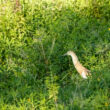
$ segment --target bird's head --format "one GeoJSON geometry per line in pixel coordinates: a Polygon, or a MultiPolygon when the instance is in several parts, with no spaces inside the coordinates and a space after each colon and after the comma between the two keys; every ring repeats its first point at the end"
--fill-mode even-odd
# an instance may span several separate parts
{"type": "Polygon", "coordinates": [[[68,55],[73,56],[71,55],[76,54],[72,51],[68,51],[68,52],[64,54],[64,56],[68,55]]]}

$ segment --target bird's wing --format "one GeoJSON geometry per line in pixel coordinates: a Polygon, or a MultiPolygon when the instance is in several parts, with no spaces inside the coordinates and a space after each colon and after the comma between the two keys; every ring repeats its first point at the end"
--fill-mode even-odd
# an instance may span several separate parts
{"type": "Polygon", "coordinates": [[[80,63],[80,65],[79,63],[80,68],[88,73],[91,73],[89,72],[91,71],[86,68],[80,63]]]}
{"type": "Polygon", "coordinates": [[[84,70],[81,75],[84,79],[87,79],[87,74],[84,70]]]}
{"type": "Polygon", "coordinates": [[[85,68],[85,72],[86,70],[89,74],[91,71],[84,67],[85,68]]]}

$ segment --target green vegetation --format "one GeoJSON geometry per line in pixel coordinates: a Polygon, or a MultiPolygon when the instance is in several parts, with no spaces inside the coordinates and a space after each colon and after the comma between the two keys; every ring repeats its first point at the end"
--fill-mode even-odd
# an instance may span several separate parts
{"type": "Polygon", "coordinates": [[[0,3],[0,110],[110,110],[110,1],[108,0],[44,0],[20,0],[20,5],[19,10],[15,10],[15,2],[8,0],[1,0],[0,3]],[[68,50],[72,50],[78,55],[79,59],[84,66],[91,70],[92,78],[85,80],[81,78],[75,69],[72,63],[71,57],[63,57],[62,55],[68,51],[68,50]]]}

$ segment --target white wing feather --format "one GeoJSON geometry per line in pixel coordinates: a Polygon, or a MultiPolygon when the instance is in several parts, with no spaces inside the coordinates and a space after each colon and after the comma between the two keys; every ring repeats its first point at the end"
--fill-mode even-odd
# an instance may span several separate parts
{"type": "Polygon", "coordinates": [[[87,78],[86,74],[83,70],[82,74],[81,74],[84,79],[88,79],[87,78]]]}

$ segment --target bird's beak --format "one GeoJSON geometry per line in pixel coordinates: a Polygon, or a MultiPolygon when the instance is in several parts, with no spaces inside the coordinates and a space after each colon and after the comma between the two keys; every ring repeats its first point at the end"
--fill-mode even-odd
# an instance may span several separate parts
{"type": "Polygon", "coordinates": [[[61,56],[66,56],[68,54],[66,53],[63,55],[61,56]]]}

